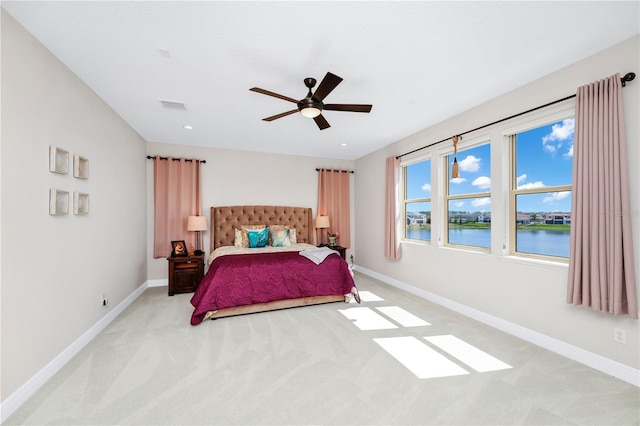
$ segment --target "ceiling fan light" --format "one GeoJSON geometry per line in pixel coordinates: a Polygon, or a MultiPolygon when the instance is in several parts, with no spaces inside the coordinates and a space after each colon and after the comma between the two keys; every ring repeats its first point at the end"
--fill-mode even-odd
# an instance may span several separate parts
{"type": "Polygon", "coordinates": [[[306,107],[300,110],[300,111],[303,116],[309,118],[314,118],[320,115],[321,111],[320,109],[313,107],[306,107]]]}

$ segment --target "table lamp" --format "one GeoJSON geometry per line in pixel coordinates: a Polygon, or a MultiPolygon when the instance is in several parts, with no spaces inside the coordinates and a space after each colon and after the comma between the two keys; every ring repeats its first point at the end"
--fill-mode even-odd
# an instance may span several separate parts
{"type": "Polygon", "coordinates": [[[202,231],[206,231],[208,229],[206,219],[204,216],[189,216],[188,218],[187,231],[196,231],[196,249],[194,253],[196,255],[201,255],[205,253],[202,250],[202,231]]]}
{"type": "Polygon", "coordinates": [[[324,232],[326,232],[326,229],[330,227],[329,217],[325,215],[319,215],[318,217],[317,215],[315,222],[315,226],[317,229],[321,229],[321,245],[325,244],[324,232]]]}

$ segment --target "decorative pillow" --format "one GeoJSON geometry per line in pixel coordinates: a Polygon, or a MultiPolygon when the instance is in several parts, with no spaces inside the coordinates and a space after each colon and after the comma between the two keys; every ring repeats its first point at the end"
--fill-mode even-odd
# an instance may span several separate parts
{"type": "Polygon", "coordinates": [[[246,248],[249,247],[249,242],[248,238],[247,233],[249,230],[254,231],[261,231],[265,229],[267,225],[261,224],[257,225],[245,225],[241,226],[241,245],[238,247],[242,247],[246,248]]]}
{"type": "Polygon", "coordinates": [[[243,232],[240,230],[236,228],[234,228],[234,246],[237,247],[243,247],[243,242],[242,238],[243,232]]]}
{"type": "Polygon", "coordinates": [[[296,244],[297,242],[297,233],[295,228],[291,228],[285,225],[269,225],[270,232],[271,231],[285,229],[289,230],[289,235],[288,233],[289,240],[291,244],[296,244]]]}
{"type": "Polygon", "coordinates": [[[270,231],[270,240],[269,245],[273,245],[273,241],[272,240],[274,231],[278,231],[283,230],[288,228],[284,225],[268,225],[268,227],[270,231]]]}
{"type": "Polygon", "coordinates": [[[249,230],[247,232],[248,241],[249,245],[248,246],[249,248],[264,247],[267,245],[269,238],[269,231],[267,228],[263,228],[261,231],[257,231],[249,230]]]}
{"type": "Polygon", "coordinates": [[[270,229],[271,245],[277,247],[290,246],[291,244],[289,237],[289,228],[284,228],[280,229],[270,229]]]}

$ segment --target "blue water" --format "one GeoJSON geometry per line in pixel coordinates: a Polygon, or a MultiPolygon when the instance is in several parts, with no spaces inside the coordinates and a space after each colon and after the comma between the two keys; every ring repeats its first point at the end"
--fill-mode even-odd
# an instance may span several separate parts
{"type": "Polygon", "coordinates": [[[431,233],[430,229],[407,229],[406,232],[406,238],[409,239],[419,240],[430,241],[431,239],[431,233]]]}
{"type": "Polygon", "coordinates": [[[528,230],[525,231],[518,231],[516,235],[516,243],[518,252],[556,256],[568,258],[570,246],[570,231],[528,230]]]}
{"type": "Polygon", "coordinates": [[[491,233],[490,229],[449,229],[449,243],[452,244],[468,245],[477,247],[490,248],[491,244],[491,233]]]}
{"type": "MultiPolygon", "coordinates": [[[[570,235],[569,231],[527,230],[518,231],[516,235],[516,251],[522,253],[548,255],[569,258],[569,243],[570,235]]],[[[489,229],[453,229],[449,231],[449,243],[454,244],[466,245],[486,248],[490,248],[491,242],[491,235],[489,229]]],[[[415,229],[413,230],[407,230],[407,238],[427,241],[431,241],[431,230],[423,230],[415,229]]]]}

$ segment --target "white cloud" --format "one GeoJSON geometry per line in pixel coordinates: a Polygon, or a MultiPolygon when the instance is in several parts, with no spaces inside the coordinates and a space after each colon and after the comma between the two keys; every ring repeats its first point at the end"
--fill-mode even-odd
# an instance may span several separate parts
{"type": "Polygon", "coordinates": [[[467,172],[476,172],[479,170],[481,163],[481,159],[478,158],[472,155],[468,155],[467,157],[462,160],[458,162],[460,170],[467,172]]]}
{"type": "Polygon", "coordinates": [[[523,181],[526,180],[527,176],[526,174],[523,174],[521,175],[516,178],[517,182],[517,184],[519,184],[523,181]]]}
{"type": "MultiPolygon", "coordinates": [[[[554,124],[550,133],[542,137],[543,150],[552,154],[554,154],[563,147],[563,141],[573,140],[575,120],[572,118],[563,120],[561,124],[554,124]]],[[[572,152],[572,146],[568,151],[572,152]]]]}
{"type": "Polygon", "coordinates": [[[543,144],[547,142],[556,141],[561,141],[566,140],[573,137],[574,129],[575,119],[571,118],[572,119],[566,119],[562,121],[562,124],[557,124],[553,125],[551,133],[543,137],[543,144]]]}
{"type": "Polygon", "coordinates": [[[482,198],[474,199],[471,204],[476,208],[481,207],[487,206],[491,204],[491,200],[490,197],[486,197],[482,198]]]}
{"type": "Polygon", "coordinates": [[[424,183],[426,184],[422,185],[421,189],[426,192],[431,192],[431,185],[428,183],[424,183]]]}
{"type": "Polygon", "coordinates": [[[572,144],[569,149],[564,155],[564,157],[568,158],[572,158],[573,156],[573,148],[574,148],[573,144],[572,144]]]}
{"type": "Polygon", "coordinates": [[[454,207],[460,208],[464,206],[464,201],[458,201],[453,203],[454,207]]]}
{"type": "Polygon", "coordinates": [[[459,177],[457,178],[453,178],[449,181],[452,183],[456,184],[460,184],[466,182],[466,179],[464,178],[459,177]]]}
{"type": "Polygon", "coordinates": [[[535,181],[537,182],[525,183],[517,186],[517,189],[529,189],[542,188],[546,186],[542,181],[535,181]]]}
{"type": "Polygon", "coordinates": [[[490,189],[491,187],[491,181],[490,177],[484,176],[480,176],[473,181],[472,184],[473,185],[481,189],[490,189]]]}
{"type": "Polygon", "coordinates": [[[563,191],[559,192],[556,192],[552,193],[545,197],[541,200],[545,203],[549,203],[562,200],[570,196],[571,192],[572,191],[563,191]]]}

